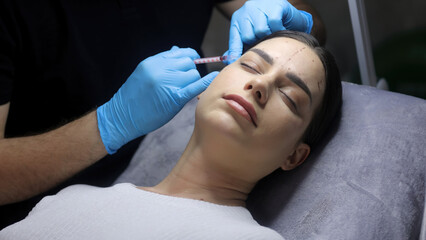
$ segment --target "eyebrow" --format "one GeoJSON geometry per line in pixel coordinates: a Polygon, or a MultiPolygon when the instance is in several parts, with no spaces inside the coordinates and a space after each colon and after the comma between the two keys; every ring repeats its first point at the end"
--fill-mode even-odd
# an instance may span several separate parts
{"type": "Polygon", "coordinates": [[[296,75],[293,73],[289,72],[285,74],[285,76],[298,86],[308,95],[310,100],[310,104],[312,104],[312,96],[310,91],[306,84],[296,75]]]}
{"type": "Polygon", "coordinates": [[[273,65],[274,62],[272,57],[268,54],[262,50],[260,49],[254,48],[249,50],[256,53],[261,57],[265,60],[265,61],[271,65],[273,65]]]}
{"type": "MultiPolygon", "coordinates": [[[[302,89],[308,96],[310,100],[310,104],[312,104],[312,95],[309,89],[305,83],[296,75],[294,73],[288,72],[285,76],[302,89]]],[[[250,51],[254,52],[264,59],[265,61],[271,65],[274,63],[272,57],[261,49],[253,48],[254,49],[250,49],[250,51]]]]}

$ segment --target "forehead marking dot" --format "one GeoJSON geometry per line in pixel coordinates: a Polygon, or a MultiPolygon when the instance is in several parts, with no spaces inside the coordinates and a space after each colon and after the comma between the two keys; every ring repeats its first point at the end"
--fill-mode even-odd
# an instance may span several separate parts
{"type": "Polygon", "coordinates": [[[301,47],[303,48],[299,49],[289,57],[287,62],[286,63],[289,61],[290,61],[293,59],[291,58],[298,54],[302,52],[302,51],[306,49],[306,47],[301,47]]]}

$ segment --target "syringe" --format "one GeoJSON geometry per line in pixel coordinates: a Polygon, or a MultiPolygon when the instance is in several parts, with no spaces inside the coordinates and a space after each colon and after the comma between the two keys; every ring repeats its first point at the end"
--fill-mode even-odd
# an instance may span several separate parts
{"type": "Polygon", "coordinates": [[[195,59],[194,62],[196,64],[200,64],[211,63],[227,61],[237,59],[237,57],[236,56],[228,55],[224,55],[226,56],[221,56],[211,57],[195,59]]]}

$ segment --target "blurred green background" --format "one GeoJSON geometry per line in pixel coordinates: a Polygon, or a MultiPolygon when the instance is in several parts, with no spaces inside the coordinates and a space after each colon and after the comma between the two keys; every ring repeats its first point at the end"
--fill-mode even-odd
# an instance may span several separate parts
{"type": "MultiPolygon", "coordinates": [[[[389,90],[426,99],[426,28],[423,28],[394,34],[394,35],[386,39],[381,43],[377,44],[373,49],[373,55],[377,77],[386,79],[389,86],[389,90]]],[[[356,66],[351,77],[351,82],[357,83],[361,84],[361,80],[358,66],[356,66]]]]}

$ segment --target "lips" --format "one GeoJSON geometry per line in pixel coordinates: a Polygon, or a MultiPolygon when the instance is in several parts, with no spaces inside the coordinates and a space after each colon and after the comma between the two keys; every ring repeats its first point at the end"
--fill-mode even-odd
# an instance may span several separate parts
{"type": "Polygon", "coordinates": [[[223,97],[232,108],[238,113],[244,117],[249,121],[253,123],[256,128],[257,126],[257,116],[254,108],[253,105],[242,97],[238,95],[232,94],[223,97]]]}

